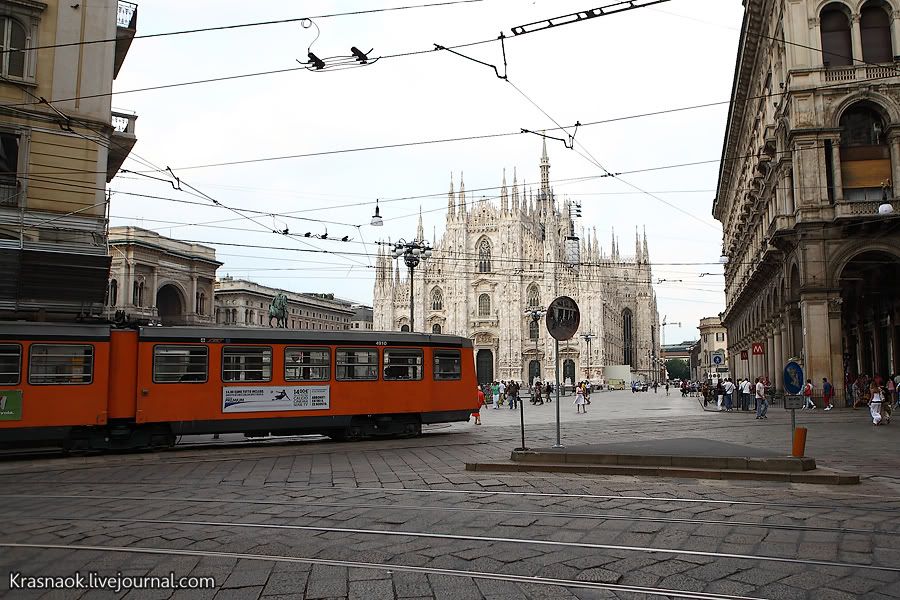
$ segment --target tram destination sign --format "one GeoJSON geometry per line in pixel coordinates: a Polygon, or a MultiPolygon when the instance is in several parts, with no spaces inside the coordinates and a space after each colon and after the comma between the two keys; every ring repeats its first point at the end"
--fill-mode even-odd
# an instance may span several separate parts
{"type": "Polygon", "coordinates": [[[546,324],[548,331],[552,337],[559,341],[563,341],[571,339],[577,331],[580,323],[580,311],[576,301],[567,296],[560,296],[551,302],[546,314],[546,324]]]}
{"type": "Polygon", "coordinates": [[[225,387],[223,391],[222,412],[228,413],[287,411],[326,410],[330,408],[330,385],[320,385],[318,386],[246,386],[225,387]]]}

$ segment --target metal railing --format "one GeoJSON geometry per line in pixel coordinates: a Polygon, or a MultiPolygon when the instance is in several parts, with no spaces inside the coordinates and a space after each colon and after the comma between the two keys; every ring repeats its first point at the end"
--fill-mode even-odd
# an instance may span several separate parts
{"type": "Polygon", "coordinates": [[[138,115],[122,112],[112,112],[111,122],[114,132],[135,135],[135,123],[138,115]]]}
{"type": "Polygon", "coordinates": [[[7,207],[18,207],[19,203],[18,198],[19,192],[17,183],[0,183],[0,206],[7,207]]]}

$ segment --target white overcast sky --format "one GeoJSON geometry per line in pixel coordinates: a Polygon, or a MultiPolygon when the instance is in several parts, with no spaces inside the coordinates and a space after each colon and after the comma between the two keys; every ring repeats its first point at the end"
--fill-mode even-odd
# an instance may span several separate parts
{"type": "MultiPolygon", "coordinates": [[[[296,239],[263,230],[288,228],[292,234],[325,234],[325,224],[282,217],[256,217],[259,225],[165,183],[121,173],[110,186],[115,190],[207,203],[206,207],[114,193],[111,207],[112,225],[133,224],[177,238],[202,241],[215,246],[225,274],[297,291],[326,292],[371,304],[374,271],[365,252],[375,253],[374,240],[414,236],[418,210],[423,208],[426,238],[442,235],[450,176],[464,172],[467,190],[499,186],[503,169],[518,168],[519,183],[539,180],[540,137],[525,135],[205,168],[188,168],[213,163],[553,127],[550,120],[489,68],[443,51],[383,60],[365,67],[314,73],[306,70],[113,96],[113,107],[137,112],[137,144],[125,169],[147,171],[138,156],[159,167],[171,166],[184,181],[225,205],[344,223],[327,225],[328,237],[351,236],[352,243],[296,239]],[[368,226],[376,198],[382,198],[383,229],[368,226]],[[362,255],[309,254],[291,250],[313,247],[362,255]],[[217,246],[215,242],[246,244],[256,247],[217,246]]],[[[347,55],[353,45],[374,57],[494,38],[505,32],[509,80],[562,126],[729,100],[742,8],[738,1],[679,0],[512,38],[511,27],[611,3],[603,0],[486,0],[476,3],[366,15],[313,19],[321,32],[311,50],[320,57],[347,55]]],[[[613,178],[554,184],[557,194],[583,201],[584,227],[595,227],[607,253],[612,227],[620,238],[622,253],[633,254],[634,227],[646,228],[656,281],[660,315],[681,326],[665,327],[666,343],[696,338],[699,319],[724,309],[722,268],[715,264],[721,253],[721,227],[710,215],[719,165],[711,164],[651,171],[621,177],[658,197],[642,194],[613,178]]],[[[292,23],[133,41],[114,91],[300,66],[316,30],[292,23]]],[[[675,113],[623,120],[578,129],[576,139],[608,170],[618,172],[719,159],[728,104],[675,113]]],[[[139,3],[138,34],[143,34],[422,3],[429,0],[308,1],[152,0],[139,3]]],[[[601,171],[579,154],[554,141],[548,142],[552,180],[597,176],[601,171]]],[[[499,42],[459,50],[474,58],[501,66],[499,42]]]]}

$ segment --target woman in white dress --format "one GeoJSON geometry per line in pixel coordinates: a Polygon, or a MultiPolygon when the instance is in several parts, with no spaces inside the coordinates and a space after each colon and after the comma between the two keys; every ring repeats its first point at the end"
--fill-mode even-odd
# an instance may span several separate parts
{"type": "Polygon", "coordinates": [[[880,425],[882,421],[882,404],[883,398],[880,386],[879,386],[873,381],[870,385],[870,396],[871,396],[869,404],[870,412],[874,426],[880,425]]]}
{"type": "Polygon", "coordinates": [[[582,412],[586,413],[586,404],[583,385],[579,384],[576,389],[576,395],[574,403],[576,406],[576,412],[582,412]]]}

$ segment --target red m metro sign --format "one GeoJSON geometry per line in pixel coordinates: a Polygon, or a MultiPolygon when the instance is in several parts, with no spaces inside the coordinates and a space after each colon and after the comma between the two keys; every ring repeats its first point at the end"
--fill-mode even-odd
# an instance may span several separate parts
{"type": "Polygon", "coordinates": [[[763,343],[753,343],[752,346],[752,354],[755,355],[764,355],[764,347],[763,343]]]}

